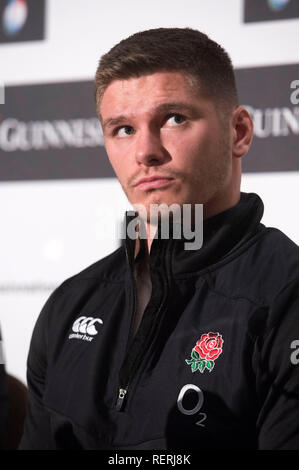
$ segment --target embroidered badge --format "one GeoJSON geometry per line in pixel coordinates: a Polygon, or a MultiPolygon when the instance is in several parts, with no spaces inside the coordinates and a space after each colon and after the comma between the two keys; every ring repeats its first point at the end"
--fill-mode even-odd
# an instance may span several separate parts
{"type": "Polygon", "coordinates": [[[219,333],[210,332],[207,334],[203,334],[196,344],[191,353],[191,360],[186,359],[185,362],[189,365],[191,365],[192,372],[199,370],[202,374],[206,368],[210,372],[213,370],[216,360],[222,352],[222,346],[224,341],[219,333]]]}

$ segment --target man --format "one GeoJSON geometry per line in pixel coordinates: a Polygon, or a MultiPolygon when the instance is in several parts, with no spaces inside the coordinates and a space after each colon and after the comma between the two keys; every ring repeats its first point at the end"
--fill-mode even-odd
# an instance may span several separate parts
{"type": "MultiPolygon", "coordinates": [[[[163,28],[138,33],[122,41],[101,58],[96,74],[95,97],[109,159],[122,186],[133,207],[146,208],[136,224],[137,240],[127,234],[124,246],[65,282],[52,294],[41,313],[34,330],[28,360],[28,380],[31,396],[21,449],[299,449],[299,368],[291,359],[292,345],[299,335],[299,248],[277,229],[267,228],[260,223],[264,204],[256,194],[240,194],[241,158],[249,150],[253,133],[252,121],[246,109],[239,105],[231,62],[225,51],[205,35],[192,29],[163,28]],[[187,249],[184,231],[178,238],[170,229],[170,238],[161,237],[161,228],[167,214],[164,209],[157,215],[154,237],[150,209],[155,204],[190,206],[192,229],[199,224],[195,216],[197,204],[203,204],[203,246],[196,249],[187,249]],[[141,237],[144,227],[147,238],[141,237]]],[[[126,228],[135,220],[127,215],[126,228]]]]}

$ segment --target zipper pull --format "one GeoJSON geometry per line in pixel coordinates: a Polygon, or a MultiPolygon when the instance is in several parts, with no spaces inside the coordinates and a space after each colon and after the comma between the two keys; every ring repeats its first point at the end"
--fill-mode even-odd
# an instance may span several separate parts
{"type": "Polygon", "coordinates": [[[125,397],[127,393],[127,390],[122,388],[120,388],[119,391],[119,393],[116,405],[116,410],[120,412],[123,406],[125,397]]]}

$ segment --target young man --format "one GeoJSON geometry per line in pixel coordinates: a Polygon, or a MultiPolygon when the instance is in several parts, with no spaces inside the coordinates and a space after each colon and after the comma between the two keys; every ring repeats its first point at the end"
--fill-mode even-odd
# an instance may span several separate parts
{"type": "MultiPolygon", "coordinates": [[[[292,348],[299,335],[299,251],[297,246],[278,230],[266,228],[260,221],[263,214],[263,203],[257,195],[240,193],[241,159],[249,150],[253,133],[252,121],[246,109],[239,106],[231,61],[224,50],[202,33],[190,29],[163,28],[138,33],[122,41],[101,58],[96,74],[95,93],[98,114],[102,125],[108,157],[127,196],[134,207],[146,208],[139,220],[137,240],[129,236],[118,250],[65,282],[52,294],[41,313],[33,334],[28,360],[28,380],[31,396],[21,449],[299,449],[299,371],[292,348]],[[164,238],[159,236],[167,211],[158,214],[154,238],[149,213],[154,204],[191,206],[193,229],[198,223],[195,214],[197,204],[203,204],[203,246],[186,250],[186,236],[164,238]],[[141,237],[141,227],[145,227],[146,239],[141,237]]],[[[133,218],[126,217],[127,229],[133,218]]]]}

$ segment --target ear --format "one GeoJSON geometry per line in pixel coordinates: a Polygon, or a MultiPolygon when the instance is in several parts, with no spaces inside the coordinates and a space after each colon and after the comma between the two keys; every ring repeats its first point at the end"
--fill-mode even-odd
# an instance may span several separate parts
{"type": "Polygon", "coordinates": [[[253,136],[253,122],[249,113],[244,106],[240,106],[234,110],[232,116],[232,130],[233,134],[232,143],[232,155],[238,158],[243,157],[248,151],[251,145],[252,140],[253,136]]]}

